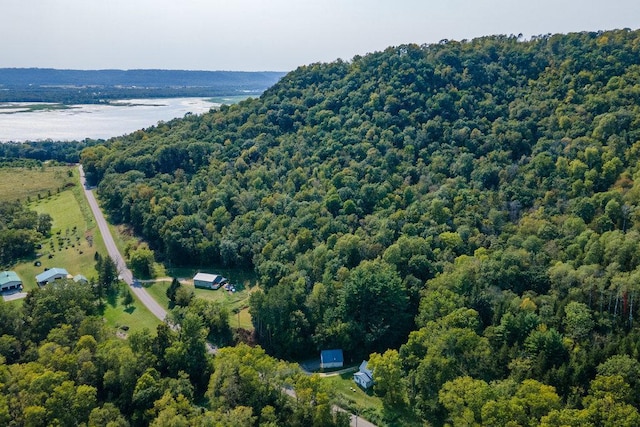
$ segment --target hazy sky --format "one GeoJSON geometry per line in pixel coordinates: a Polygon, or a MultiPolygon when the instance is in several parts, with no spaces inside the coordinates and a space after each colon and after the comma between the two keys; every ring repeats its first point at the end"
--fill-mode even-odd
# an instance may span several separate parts
{"type": "Polygon", "coordinates": [[[640,0],[302,0],[0,0],[0,67],[43,67],[85,69],[118,68],[122,69],[149,68],[213,70],[269,70],[288,71],[305,64],[345,59],[405,43],[433,43],[445,38],[458,40],[493,34],[522,34],[526,36],[577,31],[640,27],[640,0]]]}

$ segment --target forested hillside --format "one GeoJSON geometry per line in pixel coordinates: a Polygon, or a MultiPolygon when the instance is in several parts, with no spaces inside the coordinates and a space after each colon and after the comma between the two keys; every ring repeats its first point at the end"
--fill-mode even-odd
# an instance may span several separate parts
{"type": "Polygon", "coordinates": [[[131,224],[159,256],[177,265],[223,265],[256,269],[262,290],[252,295],[251,311],[259,343],[272,355],[288,358],[316,355],[316,349],[339,347],[353,363],[371,356],[378,392],[390,406],[407,404],[429,422],[535,425],[639,425],[640,276],[640,30],[539,36],[529,41],[500,36],[422,46],[406,45],[344,61],[300,67],[257,98],[201,116],[190,116],[83,150],[80,160],[113,219],[131,224]]]}

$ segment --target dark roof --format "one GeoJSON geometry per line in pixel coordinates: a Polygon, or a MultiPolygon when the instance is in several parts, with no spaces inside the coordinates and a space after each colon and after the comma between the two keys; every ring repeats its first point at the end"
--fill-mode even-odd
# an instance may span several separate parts
{"type": "Polygon", "coordinates": [[[325,350],[321,351],[321,363],[327,363],[344,362],[342,349],[331,349],[329,350],[325,350]]]}

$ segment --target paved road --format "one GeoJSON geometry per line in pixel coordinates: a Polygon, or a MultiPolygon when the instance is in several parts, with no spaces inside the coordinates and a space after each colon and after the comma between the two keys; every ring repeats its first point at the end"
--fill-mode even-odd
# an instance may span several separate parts
{"type": "MultiPolygon", "coordinates": [[[[120,277],[126,282],[144,305],[156,316],[163,321],[167,313],[147,292],[138,281],[134,282],[132,272],[128,269],[122,256],[116,246],[108,226],[91,188],[86,185],[84,172],[81,165],[79,167],[81,183],[90,206],[97,223],[109,255],[117,266],[120,277]]],[[[376,427],[375,425],[351,413],[350,420],[350,426],[363,427],[376,427]]],[[[207,348],[210,353],[215,353],[217,349],[207,342],[207,348]]],[[[334,410],[347,412],[347,411],[334,405],[334,410]]],[[[285,393],[295,396],[292,390],[286,390],[285,393]]]]}
{"type": "Polygon", "coordinates": [[[27,292],[4,292],[2,296],[5,302],[6,301],[11,301],[24,298],[27,296],[27,292]]]}
{"type": "Polygon", "coordinates": [[[114,262],[118,270],[119,275],[123,281],[127,283],[131,289],[141,302],[157,317],[163,322],[167,314],[166,310],[159,305],[149,294],[141,284],[134,280],[132,272],[127,267],[123,257],[116,246],[106,221],[91,188],[87,186],[82,165],[79,168],[81,183],[97,224],[100,231],[108,253],[114,262]]]}

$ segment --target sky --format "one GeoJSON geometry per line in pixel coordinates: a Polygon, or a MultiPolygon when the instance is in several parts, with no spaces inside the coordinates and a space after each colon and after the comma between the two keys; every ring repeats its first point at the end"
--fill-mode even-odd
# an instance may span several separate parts
{"type": "Polygon", "coordinates": [[[640,0],[340,0],[0,0],[0,67],[28,67],[74,69],[137,69],[141,68],[250,71],[288,71],[310,63],[344,60],[405,43],[436,43],[443,39],[460,40],[495,34],[521,34],[526,38],[534,35],[629,28],[640,29],[640,0]]]}

